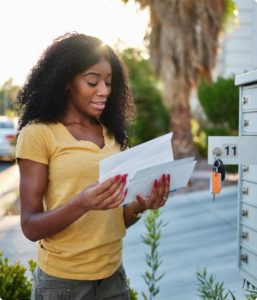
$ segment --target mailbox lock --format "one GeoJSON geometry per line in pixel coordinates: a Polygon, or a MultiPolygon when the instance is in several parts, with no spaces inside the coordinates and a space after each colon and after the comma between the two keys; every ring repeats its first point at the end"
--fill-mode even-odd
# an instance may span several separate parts
{"type": "Polygon", "coordinates": [[[215,159],[216,159],[222,155],[222,151],[221,148],[217,147],[213,149],[212,154],[214,155],[215,159]]]}
{"type": "Polygon", "coordinates": [[[244,172],[249,171],[249,165],[244,164],[242,167],[242,169],[244,172]]]}
{"type": "Polygon", "coordinates": [[[249,100],[249,97],[247,96],[243,96],[243,104],[247,104],[249,100]]]}
{"type": "Polygon", "coordinates": [[[248,127],[250,123],[250,121],[248,120],[243,120],[243,125],[244,127],[248,127]]]}
{"type": "Polygon", "coordinates": [[[242,216],[244,217],[248,217],[248,210],[242,210],[242,216]]]}
{"type": "Polygon", "coordinates": [[[248,239],[248,232],[242,232],[241,234],[241,238],[244,239],[248,239]]]}
{"type": "Polygon", "coordinates": [[[248,263],[248,255],[244,254],[241,254],[240,259],[242,261],[246,263],[248,263]]]}
{"type": "Polygon", "coordinates": [[[249,192],[249,191],[248,187],[242,187],[242,194],[248,194],[249,192]]]}

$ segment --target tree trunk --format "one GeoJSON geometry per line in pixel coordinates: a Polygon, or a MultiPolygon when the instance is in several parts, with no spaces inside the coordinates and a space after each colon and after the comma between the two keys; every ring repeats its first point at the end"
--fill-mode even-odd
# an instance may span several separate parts
{"type": "Polygon", "coordinates": [[[191,131],[191,114],[189,101],[190,91],[190,85],[181,84],[181,86],[178,86],[178,90],[173,95],[173,104],[171,110],[171,131],[173,131],[173,149],[174,157],[177,158],[185,157],[189,155],[196,155],[196,150],[193,143],[193,139],[191,131]]]}
{"type": "Polygon", "coordinates": [[[191,118],[190,97],[190,93],[192,88],[192,84],[181,74],[178,73],[169,59],[165,57],[163,65],[167,67],[163,67],[161,72],[164,85],[164,103],[170,111],[171,121],[171,130],[173,134],[172,140],[174,159],[185,157],[192,155],[196,155],[196,150],[193,142],[193,138],[191,130],[191,118]]]}

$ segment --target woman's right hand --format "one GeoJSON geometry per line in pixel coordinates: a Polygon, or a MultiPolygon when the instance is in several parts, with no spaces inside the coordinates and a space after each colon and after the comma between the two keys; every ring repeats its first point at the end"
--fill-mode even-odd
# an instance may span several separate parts
{"type": "Polygon", "coordinates": [[[43,204],[43,198],[47,189],[48,173],[48,166],[44,164],[25,159],[19,159],[20,179],[21,220],[22,229],[25,236],[32,241],[36,241],[51,236],[60,232],[66,228],[83,215],[90,210],[103,210],[117,207],[123,203],[127,191],[124,191],[126,183],[126,175],[113,177],[99,184],[99,183],[88,187],[65,203],[58,207],[45,211],[43,204]]]}
{"type": "Polygon", "coordinates": [[[114,208],[120,206],[123,202],[125,198],[127,190],[125,190],[127,173],[124,175],[118,175],[114,177],[108,179],[101,183],[97,183],[87,187],[81,193],[79,197],[81,204],[85,210],[105,210],[114,208]]]}

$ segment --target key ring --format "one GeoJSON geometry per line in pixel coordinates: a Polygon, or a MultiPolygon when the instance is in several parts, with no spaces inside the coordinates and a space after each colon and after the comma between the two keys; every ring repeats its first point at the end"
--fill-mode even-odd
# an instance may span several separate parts
{"type": "Polygon", "coordinates": [[[216,154],[215,156],[215,160],[213,166],[214,171],[217,173],[218,173],[218,169],[221,165],[221,164],[220,160],[216,158],[216,154]],[[217,161],[218,165],[216,166],[215,164],[217,161]]]}

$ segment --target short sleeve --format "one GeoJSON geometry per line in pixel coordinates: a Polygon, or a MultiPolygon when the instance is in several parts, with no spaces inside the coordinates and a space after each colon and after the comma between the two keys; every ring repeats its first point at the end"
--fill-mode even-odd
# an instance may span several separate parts
{"type": "Polygon", "coordinates": [[[24,159],[28,159],[34,161],[45,164],[49,164],[49,159],[51,155],[52,142],[51,133],[47,125],[38,123],[39,124],[30,124],[23,127],[18,137],[16,147],[16,159],[20,158],[24,159]]]}

